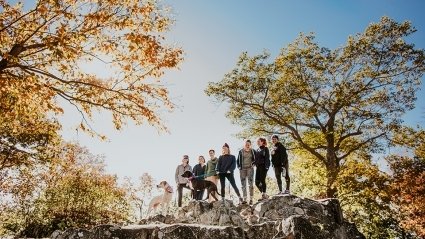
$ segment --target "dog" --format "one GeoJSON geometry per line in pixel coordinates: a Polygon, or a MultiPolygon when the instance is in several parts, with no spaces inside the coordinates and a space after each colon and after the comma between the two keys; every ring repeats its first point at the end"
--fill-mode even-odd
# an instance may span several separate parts
{"type": "Polygon", "coordinates": [[[205,200],[209,199],[210,194],[217,202],[218,200],[214,194],[211,194],[214,192],[221,196],[222,195],[218,193],[217,186],[212,182],[206,180],[200,179],[196,179],[192,172],[190,171],[185,171],[181,176],[185,178],[188,178],[191,183],[193,188],[195,191],[207,189],[207,197],[205,200]]]}
{"type": "Polygon", "coordinates": [[[167,211],[164,213],[168,213],[168,211],[169,205],[172,199],[173,193],[173,188],[165,181],[161,181],[157,186],[157,188],[163,189],[164,193],[161,195],[154,197],[150,202],[148,208],[147,216],[149,216],[152,209],[155,213],[158,207],[161,206],[162,211],[167,211]]]}

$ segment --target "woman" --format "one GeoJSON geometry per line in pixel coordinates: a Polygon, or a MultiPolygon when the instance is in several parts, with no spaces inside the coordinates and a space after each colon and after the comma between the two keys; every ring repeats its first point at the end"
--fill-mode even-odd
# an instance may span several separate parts
{"type": "MultiPolygon", "coordinates": [[[[207,162],[205,172],[205,180],[209,181],[215,184],[216,186],[218,183],[218,177],[216,173],[216,167],[218,160],[216,156],[215,158],[215,150],[211,149],[209,152],[210,160],[207,162]]],[[[209,196],[208,198],[208,202],[212,202],[214,200],[212,196],[209,196]]],[[[215,196],[216,196],[214,191],[211,193],[215,196]]]]}
{"type": "MultiPolygon", "coordinates": [[[[195,177],[198,177],[203,179],[205,172],[206,167],[205,163],[205,159],[203,156],[199,156],[198,160],[199,164],[195,165],[193,169],[193,173],[195,177]]],[[[197,190],[199,191],[194,191],[193,199],[198,200],[202,200],[203,196],[205,190],[197,190]]]]}
{"type": "Polygon", "coordinates": [[[262,198],[259,200],[267,199],[268,197],[266,193],[266,180],[267,172],[270,166],[270,155],[269,150],[267,146],[267,142],[265,138],[260,138],[257,140],[257,144],[259,147],[256,152],[256,154],[254,164],[256,167],[255,183],[257,187],[262,194],[262,198]]]}
{"type": "Polygon", "coordinates": [[[177,185],[178,199],[178,207],[181,207],[182,205],[183,189],[184,188],[191,190],[193,196],[193,192],[188,185],[189,185],[189,183],[188,179],[181,176],[185,171],[192,171],[192,167],[189,164],[189,157],[188,155],[184,155],[182,160],[182,164],[178,165],[176,169],[175,176],[175,180],[177,185]]]}
{"type": "Polygon", "coordinates": [[[226,177],[233,188],[239,199],[239,203],[243,203],[243,199],[241,198],[240,193],[236,185],[233,173],[236,167],[236,160],[235,156],[230,154],[229,144],[225,143],[222,148],[222,155],[219,157],[218,162],[216,168],[217,173],[219,176],[221,187],[221,196],[224,203],[225,197],[225,183],[226,177]]]}

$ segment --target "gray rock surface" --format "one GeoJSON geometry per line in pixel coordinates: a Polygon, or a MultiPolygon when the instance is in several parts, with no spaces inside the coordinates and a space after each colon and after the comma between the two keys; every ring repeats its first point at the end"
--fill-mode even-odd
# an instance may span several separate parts
{"type": "Polygon", "coordinates": [[[120,239],[125,238],[151,239],[174,238],[208,239],[235,238],[258,239],[347,239],[361,239],[365,238],[357,229],[355,225],[344,220],[339,201],[335,199],[328,199],[319,201],[297,197],[292,195],[279,195],[252,205],[240,205],[236,206],[230,201],[209,203],[202,201],[192,201],[187,205],[181,208],[173,215],[158,215],[141,221],[139,225],[120,227],[109,225],[102,225],[90,230],[72,229],[62,232],[56,232],[52,235],[52,239],[69,239],[77,238],[81,239],[108,238],[120,239]]]}

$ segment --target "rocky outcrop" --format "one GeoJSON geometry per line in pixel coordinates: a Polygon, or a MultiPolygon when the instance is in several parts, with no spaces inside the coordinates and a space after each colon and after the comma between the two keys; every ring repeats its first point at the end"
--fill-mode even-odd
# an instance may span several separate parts
{"type": "Polygon", "coordinates": [[[252,206],[246,205],[235,206],[231,201],[209,203],[201,201],[192,201],[173,215],[164,216],[160,215],[141,221],[142,225],[122,227],[107,225],[97,227],[90,231],[79,229],[73,229],[62,232],[56,232],[51,238],[58,239],[79,238],[83,239],[100,238],[141,238],[159,239],[166,238],[184,238],[199,239],[209,238],[213,239],[226,238],[266,239],[270,238],[283,239],[361,239],[365,238],[354,225],[344,220],[338,200],[334,199],[328,199],[319,201],[301,198],[290,195],[281,195],[259,202],[252,206]]]}

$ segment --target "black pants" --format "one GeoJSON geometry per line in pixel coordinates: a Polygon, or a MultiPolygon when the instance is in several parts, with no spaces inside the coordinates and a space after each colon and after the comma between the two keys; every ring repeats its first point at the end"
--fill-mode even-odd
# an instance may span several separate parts
{"type": "MultiPolygon", "coordinates": [[[[182,203],[183,189],[184,188],[191,190],[186,184],[179,184],[178,187],[177,192],[178,190],[178,207],[181,207],[182,203]]],[[[192,195],[193,197],[193,193],[192,191],[192,195]]]]}
{"type": "Polygon", "coordinates": [[[206,190],[200,190],[198,191],[194,191],[193,194],[193,199],[197,200],[201,200],[203,199],[204,191],[206,190]]]}
{"type": "Polygon", "coordinates": [[[238,197],[240,198],[240,193],[236,185],[233,173],[220,173],[219,175],[221,187],[221,197],[224,198],[225,198],[225,179],[227,178],[229,182],[233,188],[238,197]]]}
{"type": "Polygon", "coordinates": [[[290,180],[288,167],[288,163],[286,163],[284,167],[274,167],[275,174],[277,181],[277,182],[279,189],[280,192],[283,191],[282,188],[282,182],[281,178],[283,175],[282,176],[283,171],[285,171],[285,175],[284,175],[286,183],[286,190],[289,190],[290,188],[290,180]],[[283,170],[284,169],[286,170],[283,170]]]}
{"type": "Polygon", "coordinates": [[[256,167],[255,184],[261,193],[266,193],[267,186],[266,185],[266,181],[267,171],[265,167],[266,166],[260,165],[256,167]]]}

